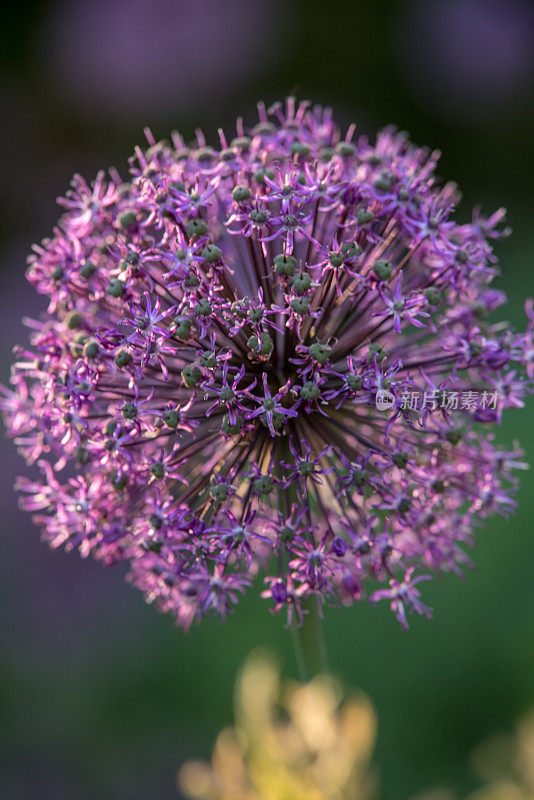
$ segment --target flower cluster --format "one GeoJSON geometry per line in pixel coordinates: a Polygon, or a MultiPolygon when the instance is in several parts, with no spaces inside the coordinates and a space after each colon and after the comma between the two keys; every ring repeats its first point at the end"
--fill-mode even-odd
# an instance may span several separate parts
{"type": "Polygon", "coordinates": [[[259,105],[259,122],[248,131],[239,119],[235,139],[220,133],[220,148],[207,146],[201,132],[190,146],[177,134],[157,143],[148,131],[148,150],[136,149],[127,181],[100,173],[91,186],[77,175],[61,204],[66,211],[54,231],[29,257],[28,279],[37,291],[49,297],[47,315],[31,324],[31,348],[19,347],[10,389],[2,401],[6,423],[27,463],[39,466],[42,477],[21,478],[17,485],[49,544],[90,553],[107,564],[128,560],[130,581],[185,627],[209,612],[224,615],[262,569],[264,596],[298,622],[308,599],[348,604],[365,595],[370,584],[384,584],[369,599],[387,598],[403,625],[408,611],[427,612],[414,585],[429,573],[462,569],[475,525],[492,512],[508,513],[522,453],[497,449],[488,430],[508,407],[521,406],[534,371],[534,315],[530,304],[526,334],[487,320],[505,297],[488,286],[498,270],[491,243],[504,234],[502,209],[486,219],[477,210],[471,223],[459,224],[451,216],[459,195],[453,185],[440,186],[433,177],[438,154],[411,145],[405,134],[386,128],[373,145],[365,136],[355,139],[352,125],[343,138],[327,110],[291,99],[268,110],[259,105]],[[411,409],[401,399],[417,385],[429,392],[477,390],[499,395],[496,407],[453,411],[440,406],[411,409]],[[387,390],[396,400],[387,414],[376,409],[376,393],[387,390]]]}

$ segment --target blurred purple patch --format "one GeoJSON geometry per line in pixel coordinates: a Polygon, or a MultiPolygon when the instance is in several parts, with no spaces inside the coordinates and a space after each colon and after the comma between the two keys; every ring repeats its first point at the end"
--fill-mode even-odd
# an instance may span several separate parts
{"type": "Polygon", "coordinates": [[[428,105],[439,112],[453,113],[460,118],[469,119],[485,118],[497,110],[519,113],[531,102],[534,73],[534,5],[528,0],[412,0],[403,10],[400,32],[402,56],[410,84],[428,105]]]}
{"type": "Polygon", "coordinates": [[[281,40],[276,36],[282,17],[286,20],[284,9],[268,0],[245,0],[235,3],[224,3],[214,0],[192,3],[185,0],[92,0],[88,2],[61,0],[51,6],[43,31],[46,64],[63,95],[76,104],[98,114],[109,114],[111,125],[118,115],[136,119],[156,114],[179,113],[200,107],[206,103],[221,105],[230,93],[246,84],[258,73],[265,71],[275,60],[281,40]]]}

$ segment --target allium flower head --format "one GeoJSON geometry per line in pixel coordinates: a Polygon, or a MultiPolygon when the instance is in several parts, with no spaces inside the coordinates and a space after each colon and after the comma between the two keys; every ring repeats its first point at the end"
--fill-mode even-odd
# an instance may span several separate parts
{"type": "Polygon", "coordinates": [[[492,512],[507,514],[513,508],[514,468],[523,466],[519,450],[500,451],[489,431],[508,407],[521,406],[532,376],[534,314],[528,305],[528,330],[520,335],[487,317],[505,298],[489,286],[497,271],[491,243],[504,234],[502,209],[486,219],[476,210],[471,223],[459,224],[451,216],[459,195],[452,183],[441,187],[433,177],[438,154],[411,145],[405,134],[388,127],[373,144],[350,128],[343,137],[327,110],[289,101],[259,109],[259,122],[246,132],[240,120],[230,141],[221,130],[219,148],[208,147],[201,132],[191,146],[174,133],[169,142],[156,142],[148,131],[148,150],[137,149],[126,182],[114,170],[89,184],[77,175],[61,204],[66,211],[55,230],[29,257],[28,280],[50,300],[44,319],[31,323],[31,347],[18,349],[11,387],[2,403],[8,427],[27,463],[39,466],[41,477],[19,479],[18,486],[49,544],[90,553],[107,564],[128,560],[130,581],[185,627],[206,614],[225,615],[261,569],[264,598],[299,621],[307,598],[349,604],[372,590],[371,601],[387,598],[403,626],[408,612],[428,613],[416,586],[430,575],[466,566],[474,527],[492,512]],[[425,403],[411,402],[418,392],[425,403]]]}

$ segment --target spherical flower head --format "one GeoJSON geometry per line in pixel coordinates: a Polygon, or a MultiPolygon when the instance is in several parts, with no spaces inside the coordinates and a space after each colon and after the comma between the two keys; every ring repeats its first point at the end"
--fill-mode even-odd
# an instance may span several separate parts
{"type": "Polygon", "coordinates": [[[350,130],[342,137],[328,110],[289,100],[268,110],[259,104],[259,121],[248,130],[239,119],[234,139],[220,133],[220,147],[208,147],[200,131],[189,146],[174,132],[169,142],[156,142],[148,131],[148,150],[137,149],[124,182],[115,170],[89,184],[77,175],[61,204],[65,212],[51,238],[33,249],[27,279],[50,300],[44,319],[31,323],[31,346],[18,349],[11,386],[2,402],[6,423],[27,463],[39,465],[42,479],[19,479],[24,507],[33,512],[49,544],[90,553],[108,564],[128,560],[131,581],[185,627],[209,613],[224,617],[259,573],[264,579],[262,595],[291,621],[300,621],[308,600],[348,604],[365,596],[368,584],[382,583],[369,599],[387,599],[404,627],[409,612],[429,613],[417,587],[427,576],[464,567],[475,526],[489,514],[510,512],[521,452],[497,449],[491,431],[508,407],[521,406],[533,375],[533,313],[527,305],[528,327],[522,334],[487,319],[504,297],[488,287],[497,271],[491,244],[502,235],[502,210],[485,219],[477,210],[471,222],[459,224],[451,216],[459,195],[453,185],[440,186],[433,177],[438,154],[416,147],[391,127],[381,132],[374,144],[350,130]]]}

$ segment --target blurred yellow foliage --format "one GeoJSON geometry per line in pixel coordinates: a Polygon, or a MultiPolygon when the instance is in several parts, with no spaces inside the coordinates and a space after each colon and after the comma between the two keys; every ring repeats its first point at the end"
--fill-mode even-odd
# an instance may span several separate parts
{"type": "MultiPolygon", "coordinates": [[[[469,795],[465,800],[534,800],[534,712],[520,722],[514,735],[501,735],[488,738],[475,747],[471,754],[471,763],[474,771],[484,784],[481,788],[469,795]]],[[[457,800],[456,795],[445,788],[418,795],[414,800],[457,800]]]]}
{"type": "Polygon", "coordinates": [[[368,800],[374,793],[375,784],[369,765],[374,746],[376,733],[376,717],[370,702],[361,694],[344,699],[339,686],[329,677],[319,676],[308,683],[281,683],[279,669],[267,654],[256,652],[249,657],[238,680],[235,696],[235,727],[223,730],[217,738],[210,763],[187,761],[177,776],[182,793],[193,800],[368,800]]]}
{"type": "MultiPolygon", "coordinates": [[[[279,669],[269,655],[258,651],[249,657],[237,682],[235,696],[235,727],[223,730],[217,738],[210,763],[189,761],[180,769],[178,780],[180,789],[190,800],[369,800],[376,795],[376,783],[370,764],[376,736],[376,716],[368,699],[362,693],[344,699],[340,686],[329,676],[319,675],[309,683],[281,682],[279,669]]],[[[483,742],[472,751],[472,766],[484,785],[465,800],[534,800],[534,712],[518,725],[515,735],[494,737],[483,742]]],[[[456,800],[454,793],[447,789],[438,789],[420,794],[415,800],[456,800]]]]}
{"type": "Polygon", "coordinates": [[[534,800],[534,712],[520,722],[514,736],[497,736],[483,742],[473,751],[472,758],[473,768],[487,784],[470,796],[467,800],[534,800]]]}

